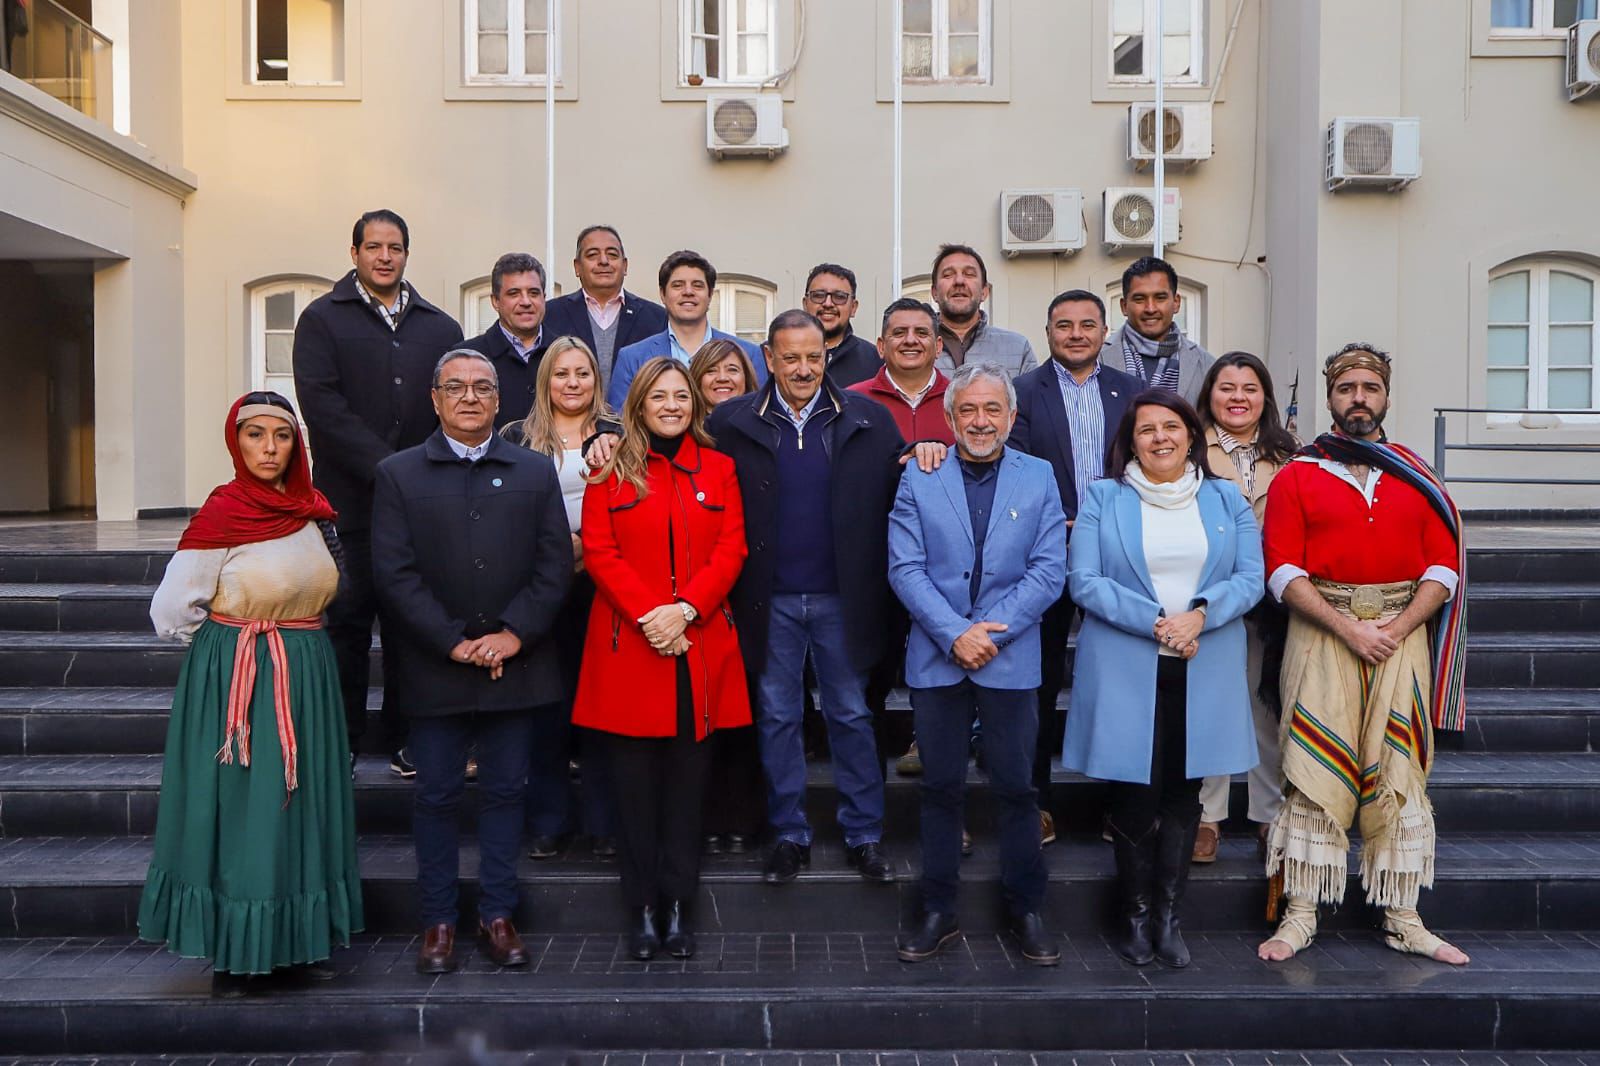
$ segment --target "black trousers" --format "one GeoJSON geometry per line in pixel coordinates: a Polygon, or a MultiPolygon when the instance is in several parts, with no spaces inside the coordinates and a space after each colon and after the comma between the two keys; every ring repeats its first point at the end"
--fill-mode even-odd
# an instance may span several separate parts
{"type": "Polygon", "coordinates": [[[1149,784],[1112,782],[1108,802],[1112,822],[1126,836],[1136,841],[1141,840],[1163,819],[1182,825],[1197,819],[1200,812],[1199,794],[1204,779],[1186,777],[1186,710],[1187,662],[1177,657],[1161,656],[1158,661],[1156,701],[1149,784]]]}
{"type": "Polygon", "coordinates": [[[740,834],[754,842],[766,824],[766,787],[759,750],[756,727],[752,726],[715,731],[701,746],[711,747],[711,756],[704,793],[703,814],[703,832],[709,834],[740,834]]]}
{"type": "Polygon", "coordinates": [[[663,899],[693,901],[698,882],[704,797],[713,745],[696,741],[692,694],[686,658],[677,657],[677,734],[667,738],[643,738],[606,734],[610,770],[615,790],[618,825],[618,852],[624,901],[629,907],[653,906],[663,899]]]}
{"type": "Polygon", "coordinates": [[[1061,752],[1064,736],[1065,716],[1057,707],[1057,700],[1065,681],[1065,660],[1071,627],[1078,609],[1065,593],[1041,618],[1041,682],[1037,692],[1038,716],[1038,731],[1032,771],[1032,782],[1038,797],[1039,810],[1050,810],[1052,801],[1051,780],[1051,761],[1061,752]]]}
{"type": "MultiPolygon", "coordinates": [[[[367,725],[367,695],[370,682],[370,655],[374,620],[378,614],[372,567],[370,530],[362,529],[339,533],[345,561],[337,594],[326,611],[326,631],[334,649],[351,751],[356,752],[367,725]]],[[[389,749],[405,746],[409,724],[398,710],[399,701],[390,699],[386,689],[381,714],[389,749]]]]}

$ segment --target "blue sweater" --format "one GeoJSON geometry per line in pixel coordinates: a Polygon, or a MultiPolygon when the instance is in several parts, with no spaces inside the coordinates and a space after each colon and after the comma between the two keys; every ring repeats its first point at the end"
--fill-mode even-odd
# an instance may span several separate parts
{"type": "Polygon", "coordinates": [[[803,436],[782,412],[769,412],[769,419],[778,425],[780,434],[776,463],[777,483],[777,537],[773,591],[780,594],[813,593],[837,593],[838,583],[832,516],[831,469],[823,429],[837,414],[831,407],[819,406],[806,424],[803,436]]]}

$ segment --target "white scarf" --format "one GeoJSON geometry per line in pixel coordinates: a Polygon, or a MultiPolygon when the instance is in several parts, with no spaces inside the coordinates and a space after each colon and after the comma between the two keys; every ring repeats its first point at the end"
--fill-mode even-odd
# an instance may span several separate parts
{"type": "Polygon", "coordinates": [[[1183,475],[1175,481],[1163,483],[1154,483],[1148,479],[1137,460],[1131,460],[1125,468],[1126,481],[1134,488],[1143,502],[1152,506],[1170,510],[1181,509],[1190,505],[1197,495],[1203,481],[1194,463],[1186,463],[1183,475]]]}

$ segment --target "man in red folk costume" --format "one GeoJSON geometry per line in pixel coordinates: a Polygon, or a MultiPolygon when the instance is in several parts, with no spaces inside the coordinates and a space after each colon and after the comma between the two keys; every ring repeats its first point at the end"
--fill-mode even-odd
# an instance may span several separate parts
{"type": "Polygon", "coordinates": [[[1360,820],[1362,884],[1370,903],[1385,910],[1384,928],[1389,947],[1462,966],[1469,956],[1426,930],[1416,910],[1420,889],[1433,883],[1436,822],[1425,789],[1433,757],[1433,730],[1463,728],[1465,560],[1460,516],[1437,476],[1417,454],[1387,440],[1381,428],[1390,404],[1391,358],[1369,344],[1350,344],[1328,358],[1324,366],[1328,406],[1335,428],[1302,449],[1275,479],[1265,512],[1265,551],[1269,590],[1292,611],[1282,672],[1282,748],[1287,801],[1270,829],[1267,874],[1281,874],[1286,910],[1279,928],[1258,950],[1262,960],[1284,961],[1310,944],[1316,933],[1318,903],[1340,903],[1347,883],[1348,827],[1360,820]]]}

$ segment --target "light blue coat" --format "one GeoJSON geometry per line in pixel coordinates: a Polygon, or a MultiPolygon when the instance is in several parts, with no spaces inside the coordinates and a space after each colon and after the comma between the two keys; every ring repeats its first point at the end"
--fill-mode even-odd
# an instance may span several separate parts
{"type": "Polygon", "coordinates": [[[889,582],[912,618],[904,670],[911,687],[953,686],[969,676],[979,686],[996,689],[1034,689],[1040,684],[1040,618],[1062,593],[1067,556],[1065,519],[1051,466],[1044,461],[1009,448],[1000,459],[991,518],[985,535],[983,571],[975,603],[968,594],[975,546],[961,467],[954,450],[936,472],[926,473],[907,463],[889,521],[889,582]],[[950,655],[952,644],[976,621],[1004,622],[1009,629],[991,636],[1001,652],[979,670],[965,670],[950,655]]]}
{"type": "MultiPolygon", "coordinates": [[[[1159,643],[1152,632],[1161,613],[1144,555],[1140,499],[1132,486],[1108,479],[1091,484],[1072,531],[1069,571],[1070,598],[1085,611],[1076,651],[1071,702],[1062,757],[1063,765],[1100,779],[1149,784],[1159,643]]],[[[1246,771],[1258,762],[1248,688],[1244,614],[1262,598],[1264,570],[1260,534],[1250,506],[1234,484],[1221,478],[1206,478],[1196,499],[1209,545],[1195,601],[1205,601],[1207,611],[1198,650],[1188,667],[1186,777],[1193,778],[1246,771]]]]}

